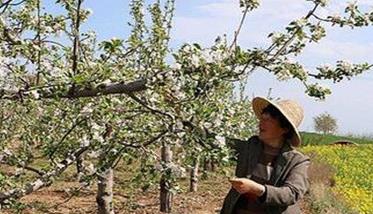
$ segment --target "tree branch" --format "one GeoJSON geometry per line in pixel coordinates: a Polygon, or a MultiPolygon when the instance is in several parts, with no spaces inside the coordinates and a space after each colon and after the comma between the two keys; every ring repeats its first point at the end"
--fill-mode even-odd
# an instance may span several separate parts
{"type": "Polygon", "coordinates": [[[163,131],[159,133],[159,134],[142,144],[140,142],[136,142],[133,144],[123,143],[125,142],[119,141],[118,143],[124,146],[132,148],[139,148],[146,147],[150,145],[155,142],[162,137],[169,131],[167,130],[163,130],[163,131]]]}
{"type": "Polygon", "coordinates": [[[230,50],[237,45],[238,36],[240,32],[244,22],[246,18],[247,14],[249,10],[249,7],[246,7],[244,12],[243,13],[240,23],[237,30],[234,33],[234,38],[231,45],[229,49],[230,50]]]}
{"type": "Polygon", "coordinates": [[[43,176],[44,174],[45,173],[35,168],[28,166],[23,166],[24,169],[31,171],[39,175],[39,176],[43,176]]]}
{"type": "Polygon", "coordinates": [[[77,65],[78,57],[79,41],[79,37],[80,19],[80,9],[82,1],[83,0],[78,0],[77,10],[76,19],[76,23],[74,23],[74,30],[73,28],[74,38],[73,45],[72,68],[73,74],[76,75],[77,73],[77,65]]]}
{"type": "Polygon", "coordinates": [[[316,15],[317,14],[312,14],[312,16],[321,21],[328,22],[334,22],[328,19],[322,18],[316,15]]]}
{"type": "Polygon", "coordinates": [[[66,132],[59,142],[57,142],[54,146],[53,144],[54,148],[50,153],[49,156],[53,162],[54,158],[53,157],[55,153],[61,145],[73,130],[78,126],[85,121],[86,121],[86,118],[84,118],[80,120],[73,124],[71,128],[66,132]]]}
{"type": "MultiPolygon", "coordinates": [[[[284,44],[274,55],[270,60],[271,61],[275,60],[291,43],[295,38],[297,34],[301,29],[302,28],[298,28],[293,34],[284,44]]],[[[313,9],[309,11],[305,18],[306,19],[308,19],[316,10],[319,5],[319,3],[316,3],[313,9]]]]}
{"type": "MultiPolygon", "coordinates": [[[[66,92],[60,92],[60,90],[44,90],[38,91],[40,95],[39,99],[48,98],[64,98],[71,99],[85,97],[95,97],[104,95],[115,94],[131,94],[137,92],[142,91],[147,89],[146,84],[146,80],[140,79],[126,84],[122,82],[109,85],[105,86],[100,86],[90,89],[81,89],[76,90],[72,93],[66,92]]],[[[27,90],[20,90],[16,91],[12,90],[0,90],[0,99],[16,100],[20,100],[24,97],[29,96],[29,92],[33,89],[27,90]]],[[[69,89],[65,91],[70,91],[69,89]]]]}
{"type": "Polygon", "coordinates": [[[4,192],[0,192],[0,204],[4,204],[8,202],[6,201],[12,199],[17,199],[29,194],[44,187],[49,185],[53,182],[53,178],[62,174],[67,168],[69,166],[73,163],[74,163],[77,158],[89,148],[87,147],[81,147],[75,153],[67,155],[67,157],[63,160],[53,169],[46,173],[40,178],[32,182],[27,184],[20,188],[15,188],[4,192]]]}
{"type": "Polygon", "coordinates": [[[172,120],[175,118],[171,115],[165,112],[163,112],[152,107],[151,107],[146,103],[137,97],[132,93],[128,93],[129,98],[130,97],[141,105],[143,106],[152,112],[158,114],[169,117],[172,120]]]}
{"type": "MultiPolygon", "coordinates": [[[[292,35],[284,44],[273,56],[269,61],[274,61],[278,56],[282,54],[284,50],[288,47],[295,38],[297,33],[299,32],[300,28],[296,30],[292,35]]],[[[260,64],[254,61],[253,63],[246,63],[244,67],[240,73],[236,74],[235,75],[236,78],[245,73],[248,68],[252,65],[251,69],[247,72],[248,74],[252,73],[258,66],[260,64]]],[[[304,18],[307,19],[314,14],[314,13],[319,5],[319,3],[316,3],[313,9],[312,8],[304,18]]],[[[268,57],[272,51],[276,46],[274,43],[264,52],[267,54],[268,57]]],[[[225,78],[229,78],[229,75],[226,75],[221,78],[227,80],[229,80],[225,78]]],[[[234,80],[230,80],[228,81],[233,81],[237,79],[232,79],[234,80]]]]}
{"type": "Polygon", "coordinates": [[[20,41],[13,37],[14,36],[10,34],[10,31],[6,26],[4,21],[1,16],[0,19],[0,25],[3,25],[3,34],[5,38],[9,43],[13,45],[17,45],[21,44],[21,41],[20,41]]]}

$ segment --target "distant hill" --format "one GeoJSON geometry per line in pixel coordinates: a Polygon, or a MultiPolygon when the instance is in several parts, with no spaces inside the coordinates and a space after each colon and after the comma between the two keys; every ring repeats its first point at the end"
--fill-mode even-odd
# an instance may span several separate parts
{"type": "Polygon", "coordinates": [[[366,138],[362,138],[347,136],[340,136],[327,134],[325,135],[316,133],[306,132],[301,132],[302,141],[303,141],[302,145],[325,145],[330,144],[337,141],[342,141],[344,140],[351,141],[358,144],[373,144],[373,139],[366,138]]]}

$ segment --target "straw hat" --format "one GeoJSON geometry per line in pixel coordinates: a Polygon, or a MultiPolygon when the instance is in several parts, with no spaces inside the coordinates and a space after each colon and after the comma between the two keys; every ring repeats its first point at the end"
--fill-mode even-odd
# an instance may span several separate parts
{"type": "Polygon", "coordinates": [[[277,102],[273,102],[265,98],[259,97],[255,97],[252,101],[252,106],[255,114],[259,119],[260,117],[263,109],[267,107],[270,103],[271,104],[280,111],[283,115],[289,122],[294,130],[294,134],[290,142],[292,146],[299,146],[301,143],[301,138],[299,133],[297,129],[301,123],[304,117],[304,112],[301,106],[296,102],[292,100],[282,100],[277,102]]]}

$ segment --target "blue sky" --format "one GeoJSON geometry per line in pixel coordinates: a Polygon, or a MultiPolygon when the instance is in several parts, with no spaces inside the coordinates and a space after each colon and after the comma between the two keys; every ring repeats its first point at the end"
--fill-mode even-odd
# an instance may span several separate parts
{"type": "MultiPolygon", "coordinates": [[[[313,122],[312,118],[321,113],[327,112],[337,118],[340,134],[348,134],[369,135],[373,134],[373,73],[370,71],[350,81],[344,81],[338,84],[333,84],[329,82],[322,82],[333,90],[333,94],[324,101],[317,101],[305,95],[303,86],[295,81],[280,82],[272,75],[264,71],[258,70],[249,77],[247,91],[248,96],[265,96],[270,88],[272,88],[272,96],[277,97],[296,99],[303,105],[306,113],[304,122],[299,129],[309,131],[313,131],[313,122]]],[[[176,0],[176,11],[172,33],[171,46],[176,48],[186,42],[197,42],[206,46],[211,45],[215,38],[219,35],[227,34],[229,39],[236,28],[241,15],[237,0],[176,0]]],[[[317,65],[326,64],[334,65],[336,60],[341,59],[356,63],[365,61],[373,63],[372,51],[373,47],[373,26],[357,29],[327,27],[328,36],[319,43],[310,45],[301,56],[295,59],[305,64],[307,69],[313,70],[317,65]]],[[[240,34],[239,43],[243,48],[266,47],[270,42],[265,38],[271,31],[281,31],[289,22],[302,16],[311,8],[312,4],[304,0],[262,0],[260,8],[249,14],[240,34]]],[[[126,23],[130,21],[128,1],[117,0],[105,1],[85,0],[83,7],[92,9],[93,13],[83,29],[95,29],[100,40],[114,37],[121,38],[127,38],[130,28],[126,23]]],[[[334,14],[342,11],[347,2],[343,0],[330,0],[330,7],[320,11],[318,15],[334,14]]],[[[373,9],[373,0],[360,0],[361,4],[368,9],[373,9]]]]}

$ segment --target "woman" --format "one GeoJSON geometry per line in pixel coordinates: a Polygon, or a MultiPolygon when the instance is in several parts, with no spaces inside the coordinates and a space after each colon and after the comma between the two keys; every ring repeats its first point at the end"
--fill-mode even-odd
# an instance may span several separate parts
{"type": "Polygon", "coordinates": [[[287,213],[292,214],[301,212],[296,202],[303,197],[309,186],[307,174],[307,169],[310,163],[309,158],[292,148],[300,145],[301,139],[297,129],[303,118],[303,110],[295,101],[289,100],[283,100],[276,103],[260,97],[257,97],[252,100],[253,109],[259,121],[259,135],[251,137],[248,141],[241,141],[235,140],[233,146],[238,154],[238,160],[235,174],[237,178],[231,179],[232,187],[225,199],[221,214],[246,213],[287,213]]]}

